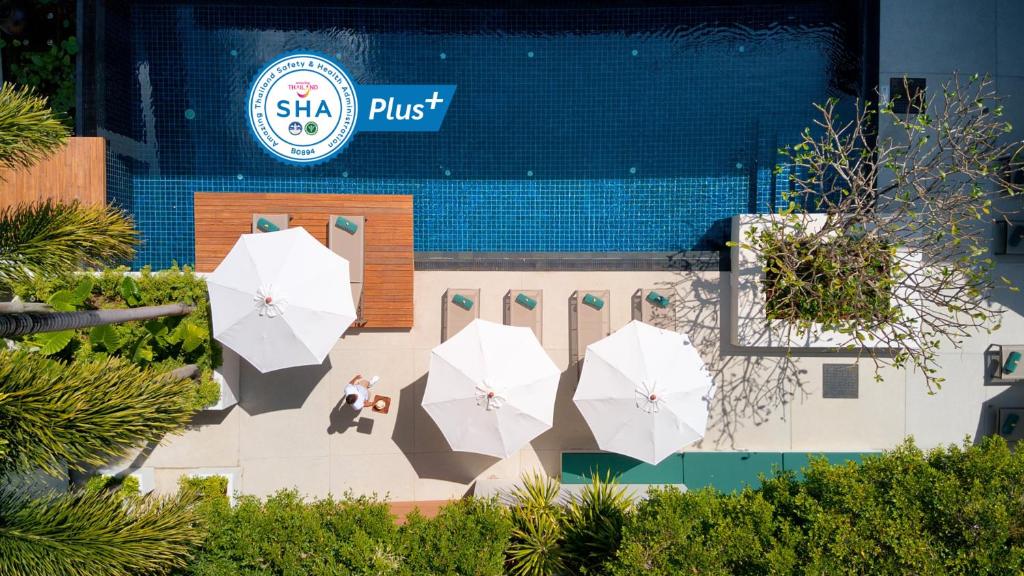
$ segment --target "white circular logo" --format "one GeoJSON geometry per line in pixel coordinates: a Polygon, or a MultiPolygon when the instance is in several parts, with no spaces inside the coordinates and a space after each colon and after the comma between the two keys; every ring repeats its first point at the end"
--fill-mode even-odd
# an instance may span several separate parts
{"type": "Polygon", "coordinates": [[[283,56],[266,65],[257,75],[249,92],[247,111],[250,128],[255,138],[271,155],[284,162],[304,165],[315,164],[327,160],[342,150],[354,134],[358,108],[355,85],[339,64],[328,58],[317,54],[298,53],[283,56]]]}

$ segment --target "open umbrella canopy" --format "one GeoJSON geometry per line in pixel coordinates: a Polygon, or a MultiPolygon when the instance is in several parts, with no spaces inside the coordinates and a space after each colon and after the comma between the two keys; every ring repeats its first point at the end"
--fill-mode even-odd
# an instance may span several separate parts
{"type": "Polygon", "coordinates": [[[590,427],[601,449],[629,456],[653,464],[704,436],[708,415],[708,405],[714,391],[714,384],[700,356],[685,335],[633,321],[611,335],[587,347],[583,370],[574,401],[590,427]]]}
{"type": "Polygon", "coordinates": [[[441,430],[453,450],[486,454],[501,458],[507,457],[535,437],[551,427],[560,371],[541,346],[530,328],[506,326],[478,319],[432,351],[429,374],[422,402],[424,408],[441,430]]]}
{"type": "Polygon", "coordinates": [[[340,337],[356,318],[350,285],[349,264],[345,259],[332,252],[301,227],[276,232],[242,235],[222,262],[207,279],[215,338],[247,360],[262,373],[289,367],[320,364],[340,337]]]}

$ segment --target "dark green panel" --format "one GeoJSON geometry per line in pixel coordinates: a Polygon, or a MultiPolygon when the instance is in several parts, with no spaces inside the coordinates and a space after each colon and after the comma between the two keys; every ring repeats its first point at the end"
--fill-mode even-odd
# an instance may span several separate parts
{"type": "Polygon", "coordinates": [[[853,462],[860,463],[865,456],[879,455],[881,452],[835,452],[815,453],[787,452],[783,454],[783,469],[789,471],[794,471],[798,480],[803,478],[802,469],[808,466],[812,456],[822,456],[826,458],[830,464],[837,465],[852,461],[853,462]]]}
{"type": "Polygon", "coordinates": [[[695,490],[710,486],[724,492],[739,490],[746,484],[754,488],[761,486],[757,474],[773,475],[773,466],[782,469],[782,454],[773,452],[768,453],[756,452],[688,452],[684,454],[683,465],[685,483],[688,489],[695,490]]]}
{"type": "Polygon", "coordinates": [[[652,465],[623,455],[599,452],[567,452],[562,454],[562,484],[588,484],[596,472],[602,479],[609,472],[623,484],[683,484],[684,480],[682,454],[672,454],[657,465],[652,465]]]}

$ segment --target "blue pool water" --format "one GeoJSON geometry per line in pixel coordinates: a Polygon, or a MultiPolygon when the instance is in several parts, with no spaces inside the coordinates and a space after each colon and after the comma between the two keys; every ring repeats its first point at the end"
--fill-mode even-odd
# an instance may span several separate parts
{"type": "Polygon", "coordinates": [[[774,175],[778,147],[792,141],[814,116],[811,103],[833,96],[849,99],[862,90],[859,13],[824,1],[770,4],[683,7],[458,9],[340,7],[288,8],[245,4],[110,2],[94,26],[100,46],[92,61],[92,113],[85,128],[109,137],[108,185],[110,198],[134,213],[145,239],[135,264],[160,266],[193,261],[192,194],[201,191],[415,194],[415,246],[418,251],[659,251],[718,249],[725,242],[726,219],[737,213],[771,210],[786,180],[774,175]],[[292,50],[313,50],[335,56],[359,84],[456,84],[458,88],[440,133],[361,133],[331,162],[310,168],[282,164],[262,153],[245,126],[245,95],[254,74],[275,55],[292,50]]]}

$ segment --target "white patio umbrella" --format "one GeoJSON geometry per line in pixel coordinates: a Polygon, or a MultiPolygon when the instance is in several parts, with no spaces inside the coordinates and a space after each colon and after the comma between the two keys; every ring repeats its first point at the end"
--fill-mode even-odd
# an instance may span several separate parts
{"type": "Polygon", "coordinates": [[[242,235],[222,262],[207,279],[215,338],[247,360],[262,373],[289,367],[320,364],[340,337],[356,317],[351,291],[348,261],[328,249],[300,227],[276,232],[242,235]]]}
{"type": "Polygon", "coordinates": [[[583,370],[574,401],[590,427],[601,449],[629,456],[655,465],[672,453],[704,436],[708,415],[708,404],[714,392],[714,383],[701,358],[685,335],[633,321],[611,335],[589,346],[586,353],[583,370]]]}
{"type": "Polygon", "coordinates": [[[441,430],[453,450],[479,453],[504,458],[512,454],[526,443],[552,426],[554,406],[560,372],[529,328],[508,326],[477,319],[450,339],[433,349],[422,405],[441,430]]]}

